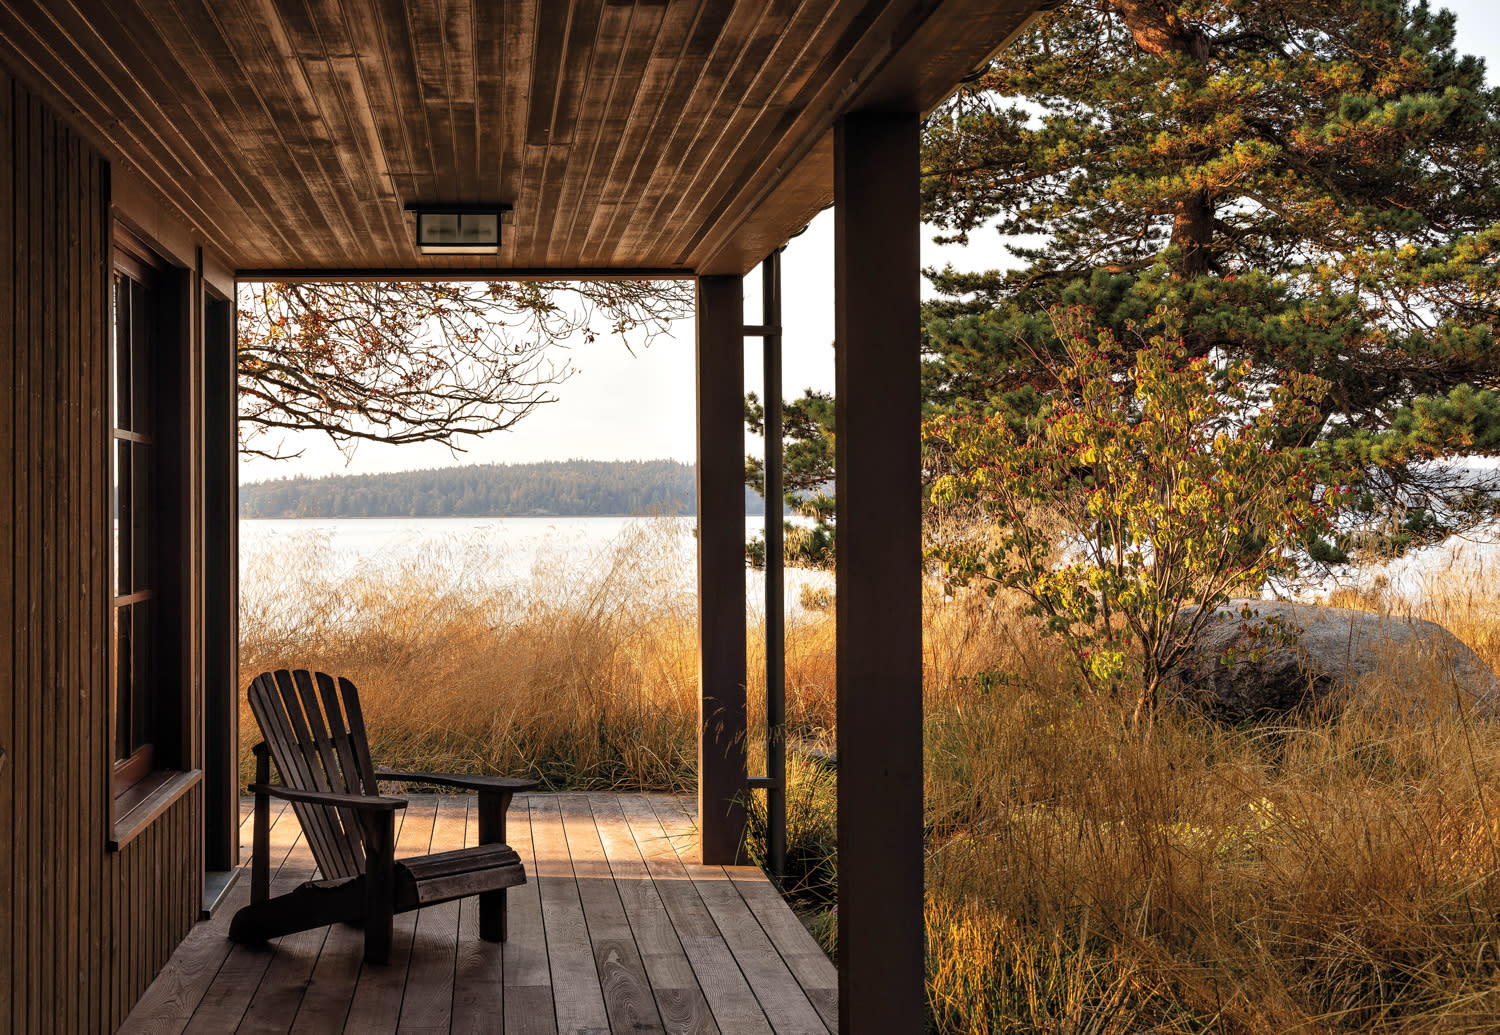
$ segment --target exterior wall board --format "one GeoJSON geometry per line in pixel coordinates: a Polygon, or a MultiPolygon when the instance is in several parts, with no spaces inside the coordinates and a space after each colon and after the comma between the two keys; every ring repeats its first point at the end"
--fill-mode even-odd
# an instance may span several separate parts
{"type": "MultiPolygon", "coordinates": [[[[0,673],[0,985],[8,986],[14,972],[16,926],[14,920],[16,862],[19,846],[13,803],[18,789],[14,707],[16,680],[14,578],[0,586],[0,673]]],[[[14,203],[11,149],[14,123],[10,82],[0,75],[0,229],[4,232],[0,240],[0,386],[14,385],[16,377],[15,318],[12,295],[14,203]]],[[[17,500],[15,458],[17,432],[13,394],[0,395],[0,564],[13,572],[17,526],[15,504],[17,500]]],[[[0,1027],[13,1026],[12,1001],[0,1002],[0,1027]]]]}
{"type": "MultiPolygon", "coordinates": [[[[114,1030],[196,918],[202,895],[203,803],[201,783],[182,795],[148,828],[118,852],[107,850],[111,821],[110,648],[109,287],[110,181],[107,163],[70,126],[0,71],[0,1030],[62,1032],[114,1030]]],[[[200,356],[194,320],[190,357],[200,356]]],[[[197,613],[202,598],[194,592],[188,609],[197,613]]]]}

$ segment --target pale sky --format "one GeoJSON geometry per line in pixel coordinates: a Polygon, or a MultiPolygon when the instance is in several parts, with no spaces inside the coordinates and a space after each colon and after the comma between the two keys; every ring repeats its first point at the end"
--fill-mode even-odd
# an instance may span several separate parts
{"type": "MultiPolygon", "coordinates": [[[[540,408],[511,430],[463,443],[467,452],[455,455],[442,446],[427,444],[393,447],[362,443],[349,462],[323,435],[308,434],[286,439],[287,448],[304,450],[303,458],[289,461],[241,460],[241,482],[288,476],[382,472],[475,463],[515,463],[576,458],[601,459],[694,459],[693,374],[693,325],[687,320],[646,349],[636,348],[634,357],[616,338],[601,335],[593,345],[574,344],[566,351],[578,373],[556,389],[558,401],[540,408]]],[[[783,257],[784,396],[795,397],[806,388],[833,390],[833,212],[819,215],[807,232],[791,241],[783,257]]],[[[1500,8],[1491,0],[1446,0],[1438,5],[1458,13],[1458,51],[1485,57],[1491,84],[1500,71],[1500,8]]],[[[977,235],[969,246],[937,247],[924,230],[922,265],[940,266],[947,262],[964,269],[989,269],[1004,265],[1007,258],[998,235],[977,235]]],[[[746,389],[761,392],[759,341],[746,341],[746,389]]],[[[745,279],[747,323],[760,323],[759,272],[745,279]]]]}

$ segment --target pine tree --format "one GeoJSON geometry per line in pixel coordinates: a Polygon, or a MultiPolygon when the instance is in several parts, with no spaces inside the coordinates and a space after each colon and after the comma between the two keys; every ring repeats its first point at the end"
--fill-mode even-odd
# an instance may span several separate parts
{"type": "Polygon", "coordinates": [[[1318,435],[1327,449],[1364,466],[1367,501],[1382,514],[1420,512],[1431,534],[1493,508],[1494,497],[1478,498],[1452,469],[1423,460],[1500,450],[1500,353],[1496,341],[1500,240],[1500,91],[1486,87],[1483,61],[1455,52],[1455,16],[1401,0],[1071,0],[1045,16],[929,122],[924,151],[924,216],[957,241],[993,229],[1010,239],[1019,268],[980,275],[936,271],[926,327],[928,398],[940,407],[1032,410],[1060,351],[1046,310],[1058,304],[1086,306],[1104,326],[1153,332],[1164,310],[1181,314],[1181,337],[1192,355],[1224,354],[1252,359],[1259,370],[1315,372],[1334,386],[1310,427],[1287,429],[1292,438],[1318,435]]]}

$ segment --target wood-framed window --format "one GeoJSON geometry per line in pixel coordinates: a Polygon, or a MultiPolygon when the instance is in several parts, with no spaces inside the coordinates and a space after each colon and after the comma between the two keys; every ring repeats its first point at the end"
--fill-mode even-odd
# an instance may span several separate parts
{"type": "Polygon", "coordinates": [[[111,356],[110,449],[113,536],[111,570],[111,715],[113,824],[110,846],[120,847],[146,827],[202,774],[188,764],[193,623],[191,619],[191,435],[191,355],[186,304],[191,273],[163,262],[142,239],[116,223],[111,278],[112,349],[111,356]]]}
{"type": "Polygon", "coordinates": [[[132,840],[202,776],[191,764],[189,731],[193,722],[193,524],[193,411],[190,271],[167,263],[126,226],[114,224],[111,274],[110,465],[112,495],[111,606],[111,729],[113,809],[109,847],[118,848],[132,840]]]}
{"type": "Polygon", "coordinates": [[[113,636],[112,699],[114,756],[113,789],[117,797],[157,772],[157,689],[160,685],[157,644],[161,591],[158,565],[159,509],[155,477],[158,458],[156,389],[160,381],[160,294],[162,269],[143,248],[117,248],[112,281],[113,341],[111,424],[111,463],[113,504],[112,627],[113,636]]]}

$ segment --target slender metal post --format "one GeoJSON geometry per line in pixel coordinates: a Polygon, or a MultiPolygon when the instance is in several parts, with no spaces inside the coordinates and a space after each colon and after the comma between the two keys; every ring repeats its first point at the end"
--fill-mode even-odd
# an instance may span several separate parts
{"type": "Polygon", "coordinates": [[[776,250],[762,262],[763,300],[762,313],[765,410],[765,614],[767,757],[767,848],[772,874],[780,880],[786,873],[786,795],[784,573],[782,502],[784,494],[782,424],[781,248],[776,250]]]}
{"type": "Polygon", "coordinates": [[[924,1016],[921,544],[919,301],[919,119],[915,113],[851,113],[836,121],[834,146],[837,451],[837,653],[840,1032],[921,1032],[924,1016]]]}

